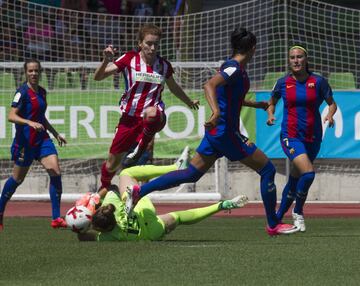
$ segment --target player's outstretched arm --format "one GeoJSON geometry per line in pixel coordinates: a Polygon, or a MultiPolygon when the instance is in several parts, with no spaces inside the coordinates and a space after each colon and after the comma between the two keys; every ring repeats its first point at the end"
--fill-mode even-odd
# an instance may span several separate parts
{"type": "Polygon", "coordinates": [[[182,101],[189,107],[192,109],[196,110],[199,109],[199,100],[191,100],[183,90],[177,83],[171,75],[167,80],[166,78],[166,83],[170,91],[178,98],[182,101]]]}
{"type": "Polygon", "coordinates": [[[265,110],[267,110],[269,106],[269,102],[267,101],[256,101],[244,99],[243,104],[245,106],[255,108],[259,108],[265,110]]]}
{"type": "Polygon", "coordinates": [[[97,193],[92,193],[88,192],[84,194],[75,202],[76,207],[77,206],[84,206],[91,211],[92,214],[94,214],[96,209],[100,204],[100,202],[101,198],[105,197],[106,193],[103,194],[103,197],[101,194],[97,193]]]}

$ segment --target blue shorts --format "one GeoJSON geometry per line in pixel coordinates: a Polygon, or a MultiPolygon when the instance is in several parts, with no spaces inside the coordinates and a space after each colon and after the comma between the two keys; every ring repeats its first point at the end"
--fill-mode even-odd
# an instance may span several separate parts
{"type": "Polygon", "coordinates": [[[26,145],[25,146],[15,142],[15,139],[11,147],[11,151],[12,159],[15,163],[17,165],[21,167],[28,167],[32,164],[33,160],[39,160],[42,158],[52,154],[56,155],[58,154],[52,140],[51,139],[47,139],[43,141],[39,145],[34,147],[26,145]]]}
{"type": "Polygon", "coordinates": [[[238,161],[243,159],[254,153],[257,148],[253,142],[249,147],[246,143],[248,140],[248,138],[238,132],[233,133],[226,133],[221,136],[213,136],[206,134],[202,140],[196,151],[200,154],[208,156],[212,156],[214,155],[219,158],[223,156],[227,158],[232,161],[238,161]]]}
{"type": "Polygon", "coordinates": [[[307,154],[311,162],[313,162],[317,156],[319,152],[321,146],[321,142],[315,142],[309,143],[303,142],[298,139],[294,138],[282,138],[280,139],[282,148],[287,157],[292,161],[298,156],[302,154],[307,154]]]}

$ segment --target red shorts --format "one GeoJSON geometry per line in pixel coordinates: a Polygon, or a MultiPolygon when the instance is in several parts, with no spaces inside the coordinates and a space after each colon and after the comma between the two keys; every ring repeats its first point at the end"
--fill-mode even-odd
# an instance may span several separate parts
{"type": "Polygon", "coordinates": [[[122,115],[119,122],[112,144],[110,148],[109,153],[114,154],[114,155],[129,151],[131,147],[136,144],[143,130],[143,118],[124,115],[122,115]]]}
{"type": "MultiPolygon", "coordinates": [[[[140,141],[143,132],[144,126],[144,119],[140,117],[136,117],[130,116],[124,114],[120,119],[112,144],[110,148],[109,153],[114,155],[129,151],[133,147],[140,141]]],[[[163,115],[161,115],[163,119],[160,123],[159,121],[155,122],[153,127],[155,132],[162,130],[166,123],[166,117],[162,110],[159,109],[158,111],[163,115]]]]}

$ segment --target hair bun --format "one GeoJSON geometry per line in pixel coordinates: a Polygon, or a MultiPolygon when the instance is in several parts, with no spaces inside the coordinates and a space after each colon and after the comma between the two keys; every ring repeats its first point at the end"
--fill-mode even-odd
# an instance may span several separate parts
{"type": "Polygon", "coordinates": [[[235,29],[232,33],[232,37],[239,39],[240,39],[246,36],[248,33],[246,29],[242,27],[239,27],[235,29]]]}
{"type": "Polygon", "coordinates": [[[237,27],[231,34],[231,45],[234,53],[245,53],[253,48],[256,44],[256,38],[254,34],[253,34],[245,28],[243,27],[237,27]]]}
{"type": "Polygon", "coordinates": [[[241,27],[242,28],[237,29],[239,34],[238,36],[241,38],[246,36],[248,32],[247,31],[246,29],[241,27]]]}

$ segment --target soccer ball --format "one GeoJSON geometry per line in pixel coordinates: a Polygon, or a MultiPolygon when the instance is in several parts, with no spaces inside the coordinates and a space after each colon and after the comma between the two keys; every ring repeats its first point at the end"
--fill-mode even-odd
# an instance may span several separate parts
{"type": "Polygon", "coordinates": [[[71,228],[71,230],[77,233],[82,233],[87,231],[90,227],[92,219],[92,214],[90,210],[84,206],[74,206],[67,211],[65,218],[68,228],[71,228]]]}

